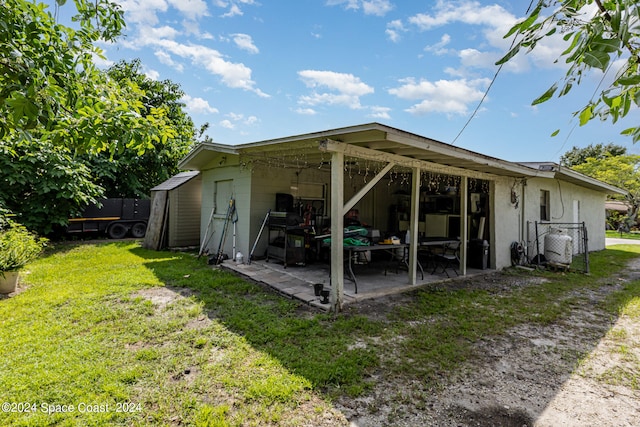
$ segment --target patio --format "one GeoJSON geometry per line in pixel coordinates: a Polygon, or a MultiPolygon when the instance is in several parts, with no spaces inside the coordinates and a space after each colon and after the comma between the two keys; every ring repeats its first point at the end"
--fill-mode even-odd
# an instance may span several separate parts
{"type": "MultiPolygon", "coordinates": [[[[323,284],[325,289],[330,288],[330,264],[319,262],[303,265],[289,265],[285,269],[283,263],[276,261],[255,260],[250,264],[239,264],[229,259],[218,266],[250,280],[265,285],[290,298],[297,299],[318,309],[328,311],[332,305],[321,303],[322,298],[314,294],[314,284],[318,283],[323,284]]],[[[407,271],[385,263],[354,264],[353,269],[358,281],[358,292],[356,293],[354,283],[347,276],[347,271],[345,267],[344,294],[344,305],[351,305],[363,300],[382,297],[388,295],[414,290],[433,283],[467,279],[493,272],[495,270],[467,268],[467,276],[456,276],[451,269],[447,270],[451,276],[449,279],[445,273],[430,274],[433,268],[425,266],[424,277],[418,272],[416,285],[409,285],[407,271]]]]}

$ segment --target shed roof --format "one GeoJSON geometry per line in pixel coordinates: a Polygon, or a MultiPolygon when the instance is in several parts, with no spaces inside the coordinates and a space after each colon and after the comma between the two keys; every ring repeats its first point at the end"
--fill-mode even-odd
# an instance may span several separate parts
{"type": "Polygon", "coordinates": [[[325,151],[341,151],[347,156],[365,158],[369,160],[392,161],[402,166],[417,166],[426,171],[487,179],[492,177],[503,176],[518,178],[540,177],[564,179],[582,186],[609,193],[621,194],[622,190],[564,168],[560,169],[540,168],[541,163],[515,163],[492,157],[378,123],[364,124],[232,146],[212,143],[201,143],[181,161],[180,167],[185,169],[202,170],[207,168],[220,153],[238,155],[252,161],[270,161],[277,158],[282,165],[300,168],[306,166],[315,167],[330,160],[325,151]]]}
{"type": "Polygon", "coordinates": [[[168,191],[173,190],[177,188],[199,175],[199,171],[189,171],[185,172],[182,172],[175,175],[170,178],[162,183],[152,188],[151,191],[168,191]]]}

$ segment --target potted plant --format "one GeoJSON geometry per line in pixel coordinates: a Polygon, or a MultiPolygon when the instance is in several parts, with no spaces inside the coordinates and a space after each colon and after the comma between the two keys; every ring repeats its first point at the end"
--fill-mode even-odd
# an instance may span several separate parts
{"type": "Polygon", "coordinates": [[[46,239],[40,238],[26,229],[23,225],[10,221],[0,230],[0,293],[4,294],[14,292],[17,286],[19,271],[25,265],[36,258],[41,252],[46,242],[46,239]]]}

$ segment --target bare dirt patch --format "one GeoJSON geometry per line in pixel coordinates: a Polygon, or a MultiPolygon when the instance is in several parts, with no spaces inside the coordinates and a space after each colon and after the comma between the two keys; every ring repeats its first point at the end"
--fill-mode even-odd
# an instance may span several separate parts
{"type": "MultiPolygon", "coordinates": [[[[454,377],[443,378],[434,389],[414,381],[388,377],[383,373],[378,374],[373,391],[359,399],[338,399],[337,406],[355,427],[387,425],[402,426],[430,425],[436,426],[600,426],[604,427],[635,426],[640,418],[640,400],[638,362],[640,358],[640,321],[624,316],[613,318],[596,305],[626,280],[637,279],[640,275],[640,262],[636,261],[617,277],[609,279],[600,289],[581,296],[580,302],[564,320],[546,326],[527,324],[510,329],[503,336],[487,338],[475,344],[473,361],[454,377]]],[[[446,285],[457,288],[470,286],[496,290],[535,285],[541,278],[529,280],[502,274],[495,274],[471,281],[460,281],[446,285]]],[[[380,301],[364,304],[357,311],[378,318],[391,303],[396,304],[407,296],[398,296],[392,301],[380,301]]]]}

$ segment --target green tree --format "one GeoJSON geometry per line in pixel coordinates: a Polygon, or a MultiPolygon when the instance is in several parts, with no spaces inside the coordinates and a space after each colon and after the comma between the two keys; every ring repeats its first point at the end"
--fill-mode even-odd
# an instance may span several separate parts
{"type": "MultiPolygon", "coordinates": [[[[143,151],[162,139],[172,135],[171,129],[164,125],[165,110],[154,109],[144,118],[139,113],[145,107],[141,100],[142,92],[134,85],[125,87],[114,82],[96,68],[93,62],[94,55],[102,57],[102,51],[94,44],[99,41],[114,41],[124,26],[123,14],[118,5],[110,0],[74,0],[77,14],[74,18],[80,28],[74,29],[57,23],[46,4],[20,0],[3,0],[0,4],[0,106],[0,138],[46,138],[55,144],[86,151],[117,150],[132,148],[143,151]]],[[[57,0],[58,5],[63,5],[67,0],[57,0]]]]}
{"type": "MultiPolygon", "coordinates": [[[[175,123],[170,123],[166,106],[145,106],[146,94],[132,79],[118,80],[94,67],[93,58],[103,54],[95,45],[97,41],[113,41],[118,37],[124,25],[123,14],[118,5],[110,0],[75,0],[77,29],[59,24],[46,5],[26,0],[1,0],[0,5],[0,151],[2,155],[0,171],[0,211],[6,216],[8,208],[23,224],[44,234],[58,224],[65,224],[68,217],[80,211],[102,193],[102,188],[94,182],[90,172],[79,156],[107,152],[112,156],[133,152],[139,156],[176,137],[175,123]]],[[[57,5],[62,6],[66,0],[57,0],[57,5]]]]}
{"type": "Polygon", "coordinates": [[[572,167],[586,162],[588,158],[601,159],[611,156],[618,156],[625,155],[627,151],[625,147],[610,143],[606,145],[600,143],[598,144],[591,144],[584,148],[580,148],[575,146],[570,150],[564,153],[560,158],[560,164],[568,167],[572,167]]]}
{"type": "MultiPolygon", "coordinates": [[[[615,73],[612,83],[603,89],[580,110],[573,114],[579,118],[580,125],[584,125],[593,119],[610,120],[614,123],[634,109],[640,106],[640,70],[639,66],[640,50],[640,28],[638,21],[640,14],[640,4],[635,0],[538,0],[525,19],[515,25],[505,37],[518,34],[514,47],[496,64],[504,64],[522,50],[532,51],[540,41],[556,34],[562,34],[568,45],[566,49],[561,55],[569,66],[563,80],[554,84],[543,94],[533,102],[534,105],[547,101],[556,95],[560,97],[569,93],[574,85],[582,84],[582,77],[595,68],[604,73],[615,73]],[[591,16],[587,14],[595,4],[594,12],[591,16]]],[[[640,126],[635,126],[621,132],[632,137],[634,142],[640,141],[640,126]]]]}
{"type": "Polygon", "coordinates": [[[104,188],[106,197],[142,197],[149,196],[149,190],[178,172],[177,163],[187,154],[193,143],[196,132],[192,119],[183,111],[184,105],[180,100],[184,94],[179,85],[168,80],[156,81],[149,78],[142,72],[140,59],[129,62],[121,61],[109,68],[106,73],[115,81],[127,85],[134,84],[144,93],[143,100],[144,107],[140,112],[143,117],[151,113],[152,109],[163,109],[166,113],[166,124],[174,130],[174,136],[155,143],[153,148],[145,150],[143,154],[130,150],[123,150],[115,153],[103,152],[84,156],[90,168],[96,176],[96,182],[104,188]]]}
{"type": "Polygon", "coordinates": [[[637,216],[640,205],[640,155],[622,155],[618,156],[609,156],[599,159],[593,157],[587,158],[585,162],[575,166],[572,169],[584,174],[628,191],[627,195],[623,198],[632,206],[628,217],[635,220],[637,216]]]}

